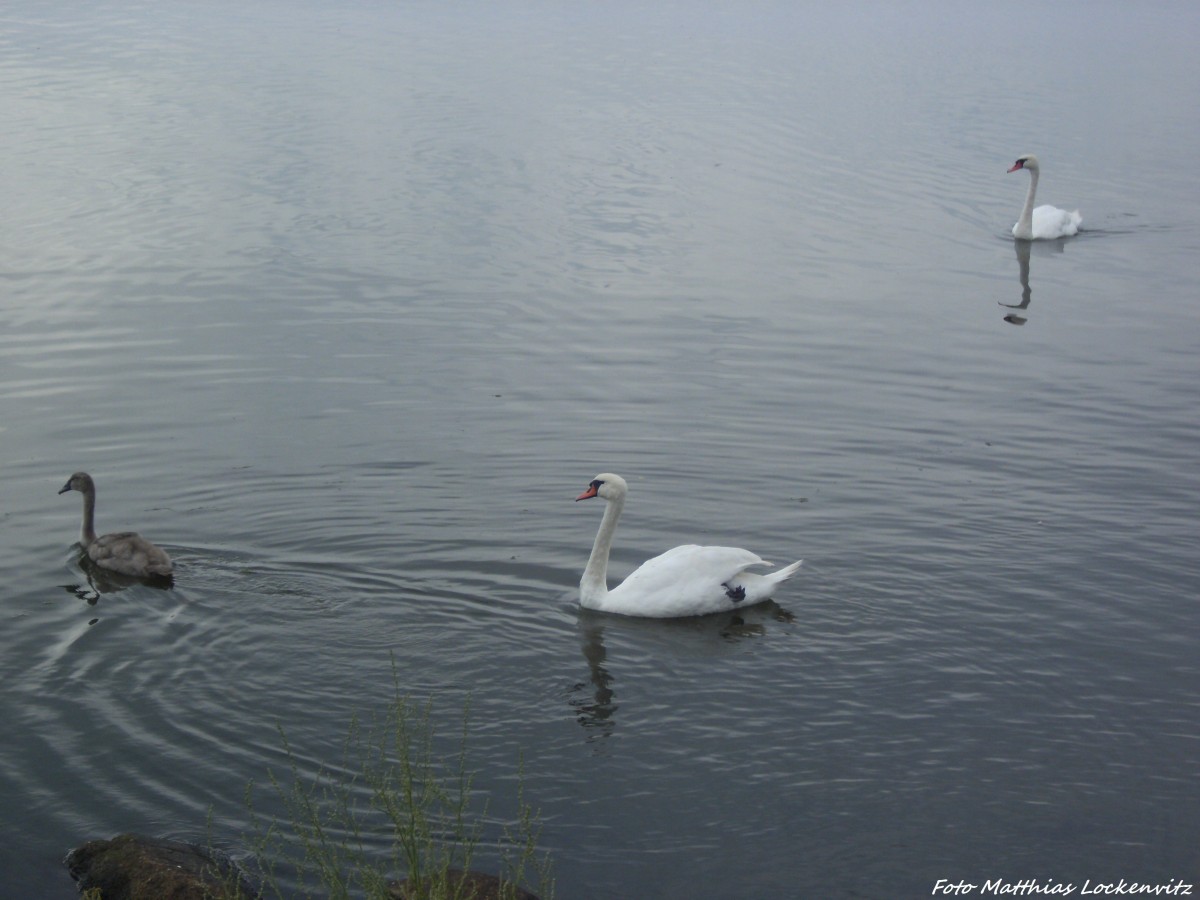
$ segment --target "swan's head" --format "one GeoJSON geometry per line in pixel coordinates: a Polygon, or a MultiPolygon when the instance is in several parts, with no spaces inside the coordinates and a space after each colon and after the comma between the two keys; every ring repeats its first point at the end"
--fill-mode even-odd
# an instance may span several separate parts
{"type": "Polygon", "coordinates": [[[71,476],[63,487],[57,492],[60,494],[73,490],[86,493],[94,490],[94,483],[90,475],[85,472],[76,472],[71,476]]]}
{"type": "Polygon", "coordinates": [[[577,497],[576,501],[592,498],[598,496],[606,500],[612,500],[624,497],[627,492],[627,483],[618,475],[607,473],[603,473],[596,476],[589,484],[587,489],[577,497]]]}
{"type": "Polygon", "coordinates": [[[1035,172],[1039,170],[1039,166],[1037,157],[1031,154],[1027,154],[1017,159],[1008,172],[1010,173],[1018,170],[1025,169],[1030,170],[1035,172]]]}

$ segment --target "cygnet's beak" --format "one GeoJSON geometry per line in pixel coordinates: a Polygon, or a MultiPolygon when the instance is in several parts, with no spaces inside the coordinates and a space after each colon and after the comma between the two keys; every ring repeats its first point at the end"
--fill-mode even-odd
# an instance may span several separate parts
{"type": "Polygon", "coordinates": [[[60,494],[67,492],[71,490],[71,485],[69,481],[56,493],[60,494]]]}

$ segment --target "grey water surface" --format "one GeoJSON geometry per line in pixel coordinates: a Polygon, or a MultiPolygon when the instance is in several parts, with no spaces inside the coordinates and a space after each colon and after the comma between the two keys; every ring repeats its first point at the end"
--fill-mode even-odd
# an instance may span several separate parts
{"type": "Polygon", "coordinates": [[[0,895],[38,900],[72,896],[61,856],[80,841],[130,830],[244,847],[247,784],[286,769],[281,728],[306,774],[337,763],[351,718],[384,711],[399,679],[454,745],[468,701],[467,752],[486,811],[481,864],[516,814],[516,782],[540,811],[561,899],[928,897],[939,880],[1200,882],[1200,528],[1200,54],[1200,7],[1190,3],[668,3],[196,2],[9,2],[0,9],[0,448],[1,615],[0,895]],[[609,577],[681,542],[731,543],[803,568],[770,604],[726,616],[662,623],[582,613],[575,592],[602,510],[572,500],[600,470],[622,473],[632,487],[609,577]],[[55,491],[80,468],[97,479],[99,530],[139,529],[177,559],[175,587],[101,590],[76,563],[80,497],[55,491]],[[1042,159],[1039,201],[1082,210],[1082,235],[1030,248],[1010,238],[1029,180],[1005,169],[1028,151],[1042,159]]]}

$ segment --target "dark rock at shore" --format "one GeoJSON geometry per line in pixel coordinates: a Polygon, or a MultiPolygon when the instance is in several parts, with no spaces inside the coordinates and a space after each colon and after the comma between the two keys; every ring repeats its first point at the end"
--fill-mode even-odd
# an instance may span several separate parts
{"type": "MultiPolygon", "coordinates": [[[[448,872],[452,884],[458,889],[452,894],[465,900],[500,900],[503,895],[517,900],[540,900],[536,895],[520,887],[506,883],[496,876],[478,872],[452,869],[448,872]],[[510,892],[505,895],[501,894],[502,887],[510,892]]],[[[389,884],[389,897],[393,900],[423,900],[428,895],[412,889],[408,879],[389,884]]]]}
{"type": "Polygon", "coordinates": [[[94,840],[70,851],[64,861],[81,892],[98,888],[104,900],[249,900],[260,896],[230,860],[204,847],[184,842],[122,833],[110,840],[94,840]]]}
{"type": "MultiPolygon", "coordinates": [[[[261,896],[237,866],[222,854],[196,844],[123,833],[109,840],[94,840],[70,851],[64,861],[81,892],[99,890],[101,900],[256,900],[261,896]]],[[[453,869],[448,874],[452,895],[463,900],[499,900],[504,897],[514,900],[540,900],[534,893],[489,874],[453,869]]],[[[407,879],[390,883],[388,896],[393,900],[424,900],[429,894],[418,890],[407,879]]]]}

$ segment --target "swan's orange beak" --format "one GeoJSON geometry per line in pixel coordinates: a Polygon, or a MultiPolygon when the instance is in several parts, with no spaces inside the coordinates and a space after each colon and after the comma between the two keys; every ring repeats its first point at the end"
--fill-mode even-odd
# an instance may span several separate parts
{"type": "Polygon", "coordinates": [[[597,496],[597,487],[594,485],[590,485],[587,489],[576,498],[576,502],[597,496]]]}
{"type": "Polygon", "coordinates": [[[1019,160],[1008,170],[1008,173],[1022,169],[1024,166],[1023,161],[1019,160]]]}

